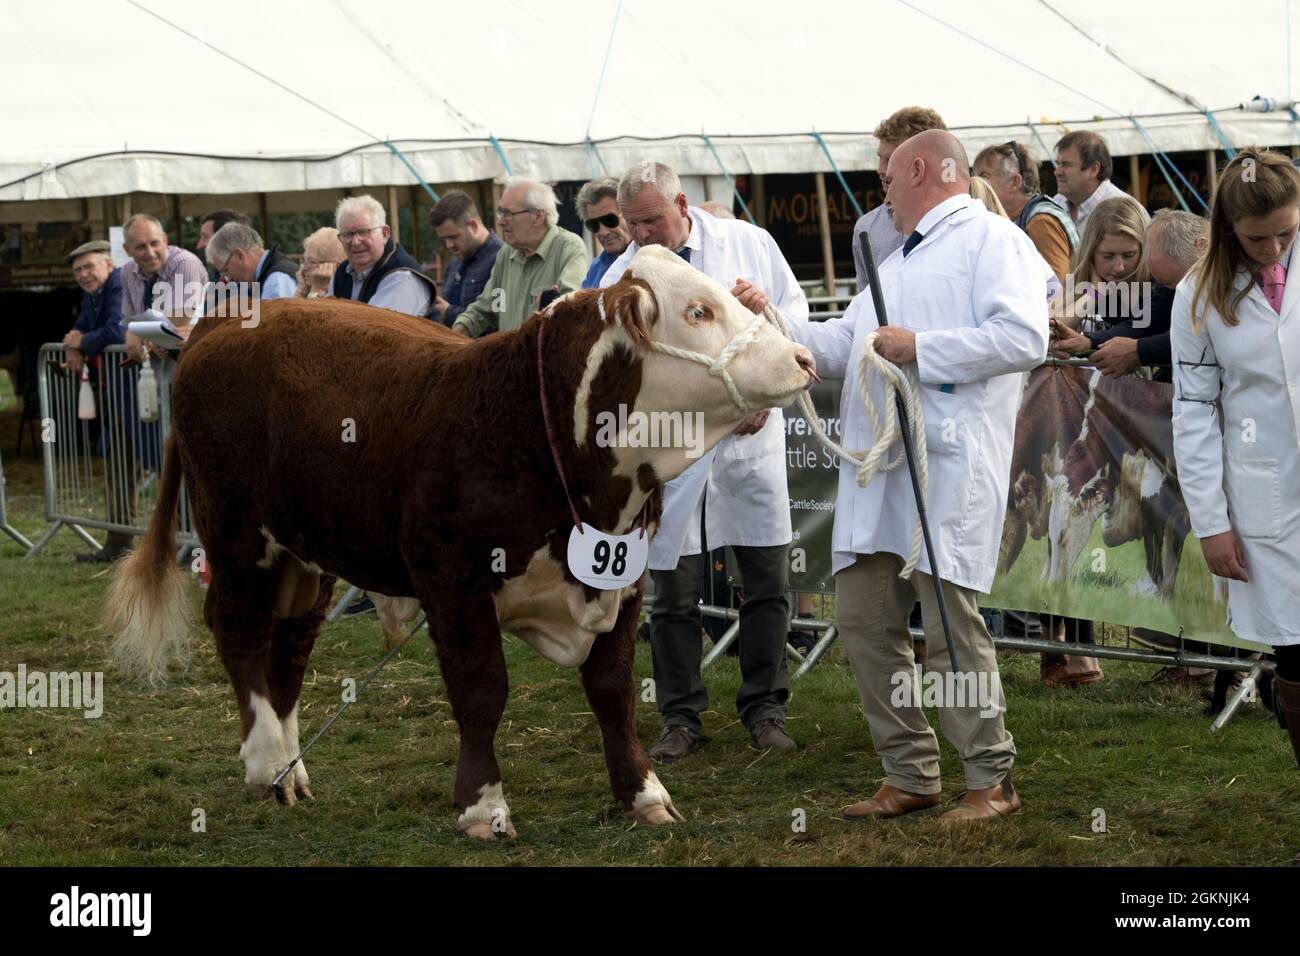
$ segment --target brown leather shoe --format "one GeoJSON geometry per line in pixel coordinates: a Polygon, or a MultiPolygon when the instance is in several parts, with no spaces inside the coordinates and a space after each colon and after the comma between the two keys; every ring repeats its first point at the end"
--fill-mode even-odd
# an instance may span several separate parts
{"type": "Polygon", "coordinates": [[[1017,812],[1022,806],[1008,773],[999,784],[991,788],[980,790],[968,790],[958,805],[943,815],[941,822],[945,824],[983,821],[1017,812]]]}
{"type": "Polygon", "coordinates": [[[1072,655],[1044,655],[1044,664],[1040,669],[1042,684],[1048,688],[1082,686],[1100,681],[1104,675],[1097,658],[1072,655]],[[1046,659],[1050,657],[1058,659],[1048,666],[1046,659]]]}
{"type": "Polygon", "coordinates": [[[876,818],[890,818],[934,808],[942,803],[942,794],[915,794],[884,784],[873,797],[844,808],[842,814],[846,819],[857,820],[876,818]]]}
{"type": "Polygon", "coordinates": [[[755,746],[765,750],[769,749],[784,752],[791,752],[797,750],[797,743],[786,733],[784,720],[775,718],[758,720],[750,732],[755,746]]]}
{"type": "Polygon", "coordinates": [[[699,734],[691,728],[681,724],[668,724],[663,727],[661,738],[648,752],[648,756],[653,760],[664,762],[673,762],[686,756],[698,746],[699,734]]]}

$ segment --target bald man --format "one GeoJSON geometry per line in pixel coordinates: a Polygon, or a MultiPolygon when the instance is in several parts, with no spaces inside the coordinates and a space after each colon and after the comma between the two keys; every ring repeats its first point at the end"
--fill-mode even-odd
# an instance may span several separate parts
{"type": "MultiPolygon", "coordinates": [[[[1004,724],[1005,707],[993,644],[978,611],[977,597],[992,587],[1006,505],[1014,427],[1025,372],[1044,362],[1048,344],[1047,283],[1051,271],[1022,230],[969,197],[968,159],[959,141],[945,130],[928,130],[900,143],[890,159],[885,181],[895,223],[907,240],[878,267],[890,326],[879,328],[870,290],[858,294],[842,318],[794,329],[794,335],[814,352],[821,373],[844,377],[843,440],[846,448],[869,449],[876,438],[858,389],[859,362],[867,337],[876,332],[875,352],[902,368],[917,386],[924,418],[928,473],[925,498],[933,544],[958,660],[955,672],[946,647],[926,553],[906,580],[899,576],[911,551],[918,514],[907,467],[880,472],[859,488],[854,464],[842,461],[832,543],[839,631],[851,663],[875,748],[885,768],[885,783],[874,796],[844,810],[849,819],[891,817],[935,807],[942,802],[938,740],[920,705],[939,702],[941,729],[962,758],[967,792],[942,819],[949,824],[996,818],[1021,807],[1010,777],[1016,747],[1004,724]],[[921,600],[930,671],[921,681],[907,627],[908,611],[921,600]]],[[[885,394],[879,376],[872,374],[868,386],[876,410],[886,413],[885,394]]]]}

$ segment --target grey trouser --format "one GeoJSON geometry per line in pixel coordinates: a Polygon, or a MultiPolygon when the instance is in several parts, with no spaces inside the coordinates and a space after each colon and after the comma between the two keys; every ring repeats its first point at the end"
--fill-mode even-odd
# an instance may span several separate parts
{"type": "MultiPolygon", "coordinates": [[[[785,719],[790,686],[785,657],[789,618],[787,545],[764,547],[733,546],[744,584],[744,601],[740,608],[739,652],[742,681],[735,703],[742,722],[751,730],[758,721],[770,718],[785,719]]],[[[698,732],[701,728],[700,713],[709,707],[708,693],[699,673],[702,655],[701,615],[698,607],[705,554],[683,556],[673,571],[651,571],[656,598],[651,615],[651,638],[656,699],[664,724],[683,724],[698,732]]]]}
{"type": "MultiPolygon", "coordinates": [[[[917,795],[941,792],[938,739],[922,711],[925,692],[902,694],[903,676],[910,681],[916,667],[906,621],[916,599],[921,601],[929,670],[939,676],[952,672],[930,576],[915,570],[909,581],[897,577],[904,561],[894,554],[859,555],[855,563],[836,574],[836,624],[856,680],[876,752],[881,759],[889,785],[917,795]]],[[[960,671],[975,675],[960,694],[947,695],[938,710],[942,732],[962,758],[968,789],[987,789],[998,784],[1011,769],[1016,751],[1013,739],[1004,726],[1005,705],[994,646],[978,609],[977,592],[942,581],[942,585],[960,671]]],[[[944,687],[955,686],[950,678],[944,687]]]]}

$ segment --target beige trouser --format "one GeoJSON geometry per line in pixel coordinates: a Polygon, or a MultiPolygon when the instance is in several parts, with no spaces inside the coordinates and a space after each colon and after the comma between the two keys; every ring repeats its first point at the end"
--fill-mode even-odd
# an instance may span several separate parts
{"type": "MultiPolygon", "coordinates": [[[[909,582],[898,577],[904,561],[894,554],[859,555],[856,563],[836,574],[836,624],[855,676],[876,752],[881,758],[889,785],[918,795],[941,792],[938,739],[922,711],[926,683],[914,684],[915,660],[906,621],[917,598],[921,601],[929,670],[944,676],[952,670],[930,576],[914,570],[909,582]],[[904,693],[904,674],[913,692],[904,693]]],[[[939,709],[941,731],[962,757],[967,789],[986,789],[997,785],[1012,767],[1016,750],[1004,723],[1005,705],[993,642],[978,611],[977,593],[944,581],[943,590],[959,666],[969,677],[964,693],[953,694],[954,680],[946,679],[939,709]]]]}

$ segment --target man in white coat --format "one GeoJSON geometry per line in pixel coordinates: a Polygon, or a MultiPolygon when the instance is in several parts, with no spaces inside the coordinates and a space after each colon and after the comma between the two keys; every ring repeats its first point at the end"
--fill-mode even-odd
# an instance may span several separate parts
{"type": "MultiPolygon", "coordinates": [[[[708,705],[708,694],[700,676],[702,643],[699,601],[706,552],[724,546],[732,547],[743,579],[744,599],[740,612],[739,646],[742,684],[737,696],[737,711],[757,746],[782,751],[797,749],[785,729],[789,681],[784,657],[788,622],[788,546],[792,539],[785,465],[785,428],[780,408],[750,413],[730,435],[677,478],[664,486],[662,522],[651,546],[649,565],[655,590],[651,628],[656,699],[663,723],[662,739],[648,752],[654,760],[678,760],[696,747],[701,730],[700,714],[708,705]]],[[[802,290],[770,234],[748,222],[716,218],[688,204],[676,174],[664,164],[648,161],[633,166],[621,179],[617,199],[634,241],[602,277],[601,288],[617,283],[642,245],[661,244],[731,290],[746,307],[758,315],[770,299],[793,328],[808,324],[808,305],[802,290]]]]}
{"type": "MultiPolygon", "coordinates": [[[[929,130],[904,141],[891,157],[885,184],[898,228],[909,239],[878,267],[890,325],[879,330],[875,351],[918,380],[928,459],[927,512],[960,673],[953,675],[930,575],[934,573],[924,552],[909,580],[898,577],[912,548],[917,510],[907,466],[877,473],[863,488],[857,484],[856,467],[842,461],[832,543],[839,631],[852,666],[874,745],[886,771],[885,783],[873,797],[845,809],[849,818],[890,817],[936,806],[942,801],[938,741],[923,713],[906,619],[915,599],[921,599],[930,671],[943,680],[938,683],[941,728],[963,760],[967,791],[960,804],[943,817],[948,822],[990,818],[1013,812],[1021,805],[1009,778],[1016,748],[1004,725],[1005,709],[994,646],[977,608],[977,596],[991,590],[1007,497],[1015,421],[1025,372],[1043,362],[1048,342],[1046,283],[1050,270],[1023,231],[970,198],[967,154],[957,139],[944,130],[929,130]]],[[[869,449],[876,439],[858,390],[859,364],[866,337],[878,328],[870,290],[859,293],[842,319],[810,324],[793,334],[813,352],[820,374],[845,377],[841,411],[844,448],[869,449]]],[[[883,384],[874,373],[868,387],[883,421],[886,409],[883,384]]]]}

